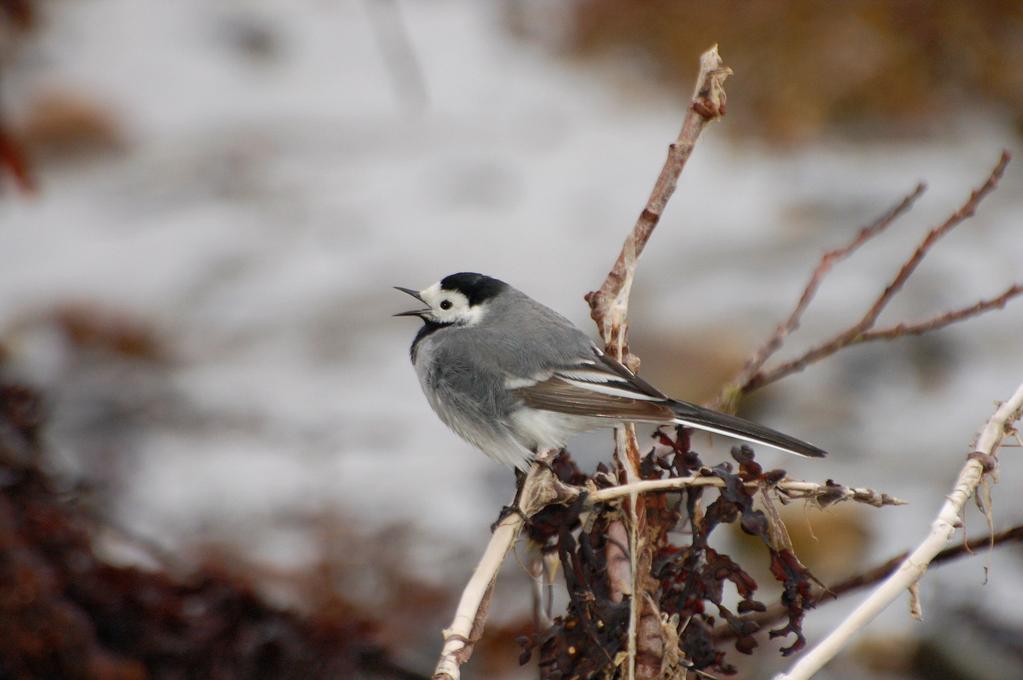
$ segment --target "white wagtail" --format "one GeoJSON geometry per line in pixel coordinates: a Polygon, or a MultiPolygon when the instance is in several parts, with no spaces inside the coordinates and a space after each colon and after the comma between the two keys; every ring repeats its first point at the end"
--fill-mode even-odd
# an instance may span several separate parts
{"type": "Polygon", "coordinates": [[[441,420],[457,434],[493,458],[520,470],[527,470],[536,451],[564,447],[567,438],[576,433],[629,422],[683,425],[810,457],[825,457],[823,449],[746,420],[668,397],[596,346],[589,337],[564,317],[502,281],[477,273],[456,273],[421,291],[397,287],[424,304],[425,308],[403,312],[395,316],[416,316],[424,321],[411,346],[411,358],[428,401],[441,420]]]}

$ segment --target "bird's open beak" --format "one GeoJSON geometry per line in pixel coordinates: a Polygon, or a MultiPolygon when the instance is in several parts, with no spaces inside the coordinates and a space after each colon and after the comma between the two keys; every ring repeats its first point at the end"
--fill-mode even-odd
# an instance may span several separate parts
{"type": "MultiPolygon", "coordinates": [[[[422,309],[412,310],[395,314],[393,316],[397,317],[402,316],[417,316],[421,318],[432,311],[428,306],[426,309],[422,309]]],[[[395,286],[394,289],[407,294],[413,297],[419,301],[425,304],[425,302],[419,292],[413,289],[395,286]]]]}

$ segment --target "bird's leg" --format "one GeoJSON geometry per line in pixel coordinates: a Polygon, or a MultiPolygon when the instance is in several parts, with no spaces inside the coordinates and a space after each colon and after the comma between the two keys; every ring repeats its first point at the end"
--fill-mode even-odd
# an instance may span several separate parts
{"type": "Polygon", "coordinates": [[[491,526],[492,534],[503,520],[512,514],[517,514],[521,516],[524,521],[529,520],[520,508],[520,502],[527,474],[517,468],[514,470],[516,482],[516,490],[514,498],[510,505],[503,506],[496,521],[491,526]]]}

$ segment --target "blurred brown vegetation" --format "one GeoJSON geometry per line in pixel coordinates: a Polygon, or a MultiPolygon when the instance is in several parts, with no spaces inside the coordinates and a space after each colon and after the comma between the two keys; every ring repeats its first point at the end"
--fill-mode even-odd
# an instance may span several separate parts
{"type": "Polygon", "coordinates": [[[676,0],[575,0],[571,9],[568,47],[579,56],[601,56],[621,51],[642,56],[654,74],[682,92],[689,91],[698,52],[716,42],[735,73],[729,101],[729,127],[761,134],[778,141],[802,141],[838,131],[849,135],[868,128],[872,137],[881,132],[904,135],[921,134],[944,116],[985,107],[1007,115],[1023,131],[1023,4],[1017,0],[980,0],[968,3],[952,2],[859,0],[837,3],[797,0],[767,2],[676,0]]]}
{"type": "Polygon", "coordinates": [[[182,582],[162,572],[109,565],[94,552],[96,525],[39,465],[44,410],[41,396],[27,387],[0,381],[0,678],[90,678],[108,680],[142,680],[148,678],[325,678],[350,677],[404,680],[420,677],[394,664],[376,638],[379,625],[365,612],[335,596],[314,616],[304,617],[268,606],[243,579],[206,568],[182,582]]]}

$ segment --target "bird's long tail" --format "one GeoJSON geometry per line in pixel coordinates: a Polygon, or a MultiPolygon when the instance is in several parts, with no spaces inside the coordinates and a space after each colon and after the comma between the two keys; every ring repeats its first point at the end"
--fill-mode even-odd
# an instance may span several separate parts
{"type": "Polygon", "coordinates": [[[687,402],[671,400],[668,404],[676,416],[674,422],[689,427],[719,434],[770,447],[805,457],[821,458],[827,455],[825,451],[813,445],[771,429],[743,419],[714,411],[687,402]]]}

